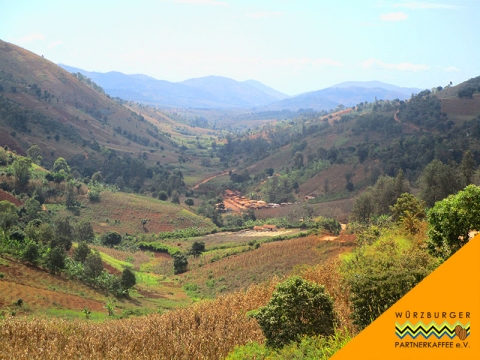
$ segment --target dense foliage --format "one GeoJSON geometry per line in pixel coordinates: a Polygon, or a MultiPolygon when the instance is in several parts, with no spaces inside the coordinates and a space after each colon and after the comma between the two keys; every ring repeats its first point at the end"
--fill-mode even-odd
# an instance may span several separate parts
{"type": "Polygon", "coordinates": [[[280,348],[293,341],[300,341],[302,335],[314,336],[315,335],[321,335],[328,336],[333,334],[334,330],[334,321],[333,302],[330,296],[325,291],[324,287],[315,283],[307,281],[300,277],[293,277],[282,283],[278,284],[268,304],[251,314],[259,323],[266,338],[266,345],[271,347],[280,348]]]}

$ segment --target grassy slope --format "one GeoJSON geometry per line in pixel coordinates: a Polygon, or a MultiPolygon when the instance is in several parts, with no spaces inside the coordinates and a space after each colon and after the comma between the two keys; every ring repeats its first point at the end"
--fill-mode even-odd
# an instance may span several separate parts
{"type": "Polygon", "coordinates": [[[173,204],[167,201],[162,201],[149,197],[132,194],[117,192],[105,191],[101,193],[101,201],[98,203],[91,203],[84,199],[80,199],[86,207],[80,211],[82,219],[90,220],[96,232],[102,233],[106,231],[114,231],[131,234],[140,233],[157,233],[163,231],[172,231],[179,228],[196,227],[213,227],[213,224],[209,220],[197,215],[178,205],[173,204]],[[141,219],[147,219],[146,225],[142,228],[141,219]]]}

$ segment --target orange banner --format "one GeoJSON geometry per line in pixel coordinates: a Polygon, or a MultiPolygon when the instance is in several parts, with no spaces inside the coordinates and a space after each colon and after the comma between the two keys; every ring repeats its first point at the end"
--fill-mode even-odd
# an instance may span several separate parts
{"type": "Polygon", "coordinates": [[[407,294],[353,339],[345,347],[331,358],[335,360],[348,359],[379,359],[383,360],[408,359],[454,359],[471,360],[480,359],[480,235],[477,235],[407,294]]]}

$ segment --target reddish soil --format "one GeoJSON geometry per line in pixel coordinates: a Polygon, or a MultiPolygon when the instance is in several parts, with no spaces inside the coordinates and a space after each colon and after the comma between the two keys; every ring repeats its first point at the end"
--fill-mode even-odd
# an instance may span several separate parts
{"type": "Polygon", "coordinates": [[[52,275],[45,270],[34,266],[28,266],[12,259],[7,259],[8,265],[0,265],[0,272],[4,274],[3,278],[0,282],[0,311],[6,307],[11,307],[13,303],[19,299],[23,300],[24,304],[23,308],[19,309],[21,313],[25,309],[29,309],[33,310],[50,308],[80,310],[87,308],[92,311],[103,311],[104,301],[99,300],[104,297],[88,286],[74,282],[58,275],[52,275]]]}
{"type": "Polygon", "coordinates": [[[110,265],[105,262],[103,262],[104,269],[108,271],[110,274],[117,275],[121,275],[122,273],[122,272],[116,269],[110,265]]]}
{"type": "Polygon", "coordinates": [[[420,131],[420,128],[417,126],[413,124],[409,123],[405,123],[400,120],[397,115],[398,114],[400,110],[397,110],[395,114],[394,115],[394,120],[399,123],[401,123],[401,124],[411,128],[415,130],[420,131]]]}
{"type": "Polygon", "coordinates": [[[22,202],[9,193],[5,192],[5,191],[0,189],[0,201],[7,201],[13,204],[18,207],[18,206],[22,206],[23,204],[22,202]]]}

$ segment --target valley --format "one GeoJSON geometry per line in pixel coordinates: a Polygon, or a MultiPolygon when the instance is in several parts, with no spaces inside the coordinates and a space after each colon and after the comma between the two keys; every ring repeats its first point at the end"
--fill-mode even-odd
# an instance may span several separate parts
{"type": "MultiPolygon", "coordinates": [[[[480,198],[480,146],[480,76],[458,84],[424,90],[373,82],[349,82],[291,97],[253,80],[241,82],[217,75],[170,83],[142,75],[89,72],[52,62],[11,43],[0,41],[0,332],[0,358],[34,357],[71,358],[80,351],[85,358],[225,358],[253,350],[252,358],[271,349],[257,313],[285,283],[305,281],[321,286],[334,315],[334,333],[307,335],[306,341],[323,349],[328,344],[335,352],[468,242],[469,234],[480,227],[474,218],[456,219],[464,228],[450,229],[436,213],[465,214],[463,199],[480,198]]],[[[307,346],[297,338],[284,348],[307,346]]]]}

